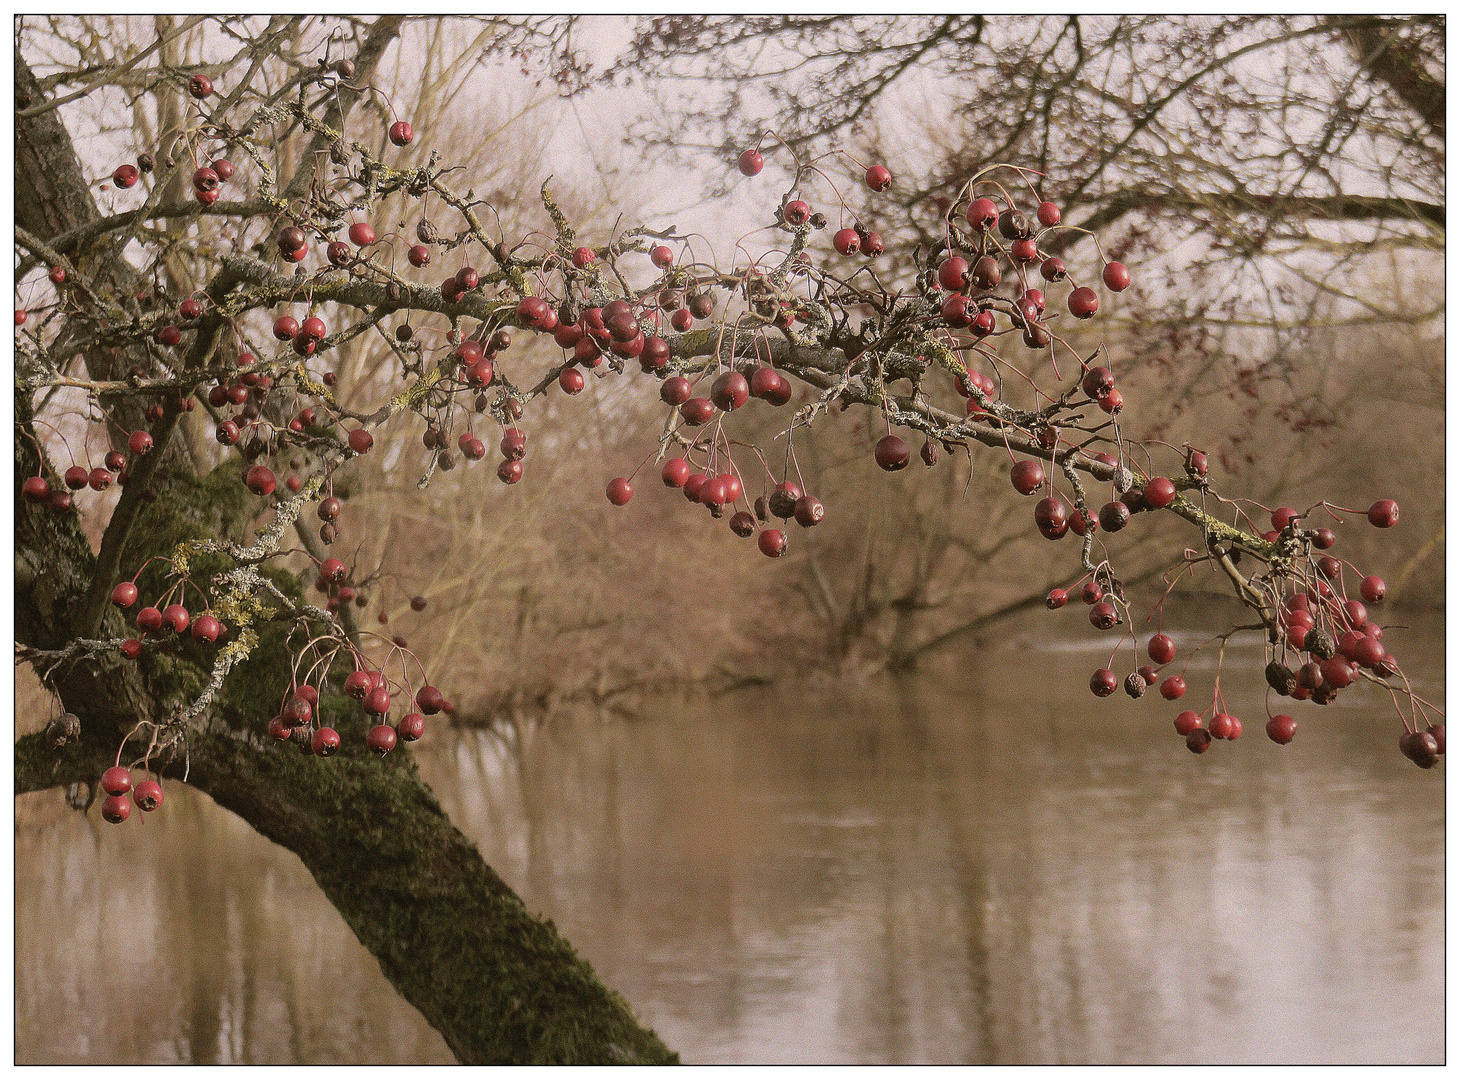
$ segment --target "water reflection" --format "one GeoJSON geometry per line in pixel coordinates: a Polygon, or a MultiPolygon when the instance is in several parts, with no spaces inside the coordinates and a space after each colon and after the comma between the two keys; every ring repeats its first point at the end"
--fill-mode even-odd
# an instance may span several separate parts
{"type": "MultiPolygon", "coordinates": [[[[1403,761],[1375,696],[1301,714],[1298,741],[1278,749],[1251,719],[1244,739],[1195,759],[1170,729],[1169,703],[1094,700],[1084,688],[1094,655],[1076,649],[995,651],[969,661],[957,677],[837,691],[748,693],[716,702],[666,705],[648,722],[564,718],[509,734],[434,735],[418,756],[449,812],[532,908],[548,916],[687,1061],[1053,1062],[1436,1061],[1443,1060],[1443,778],[1403,761]]],[[[18,829],[17,1047],[20,1061],[447,1061],[444,1044],[393,992],[299,865],[199,796],[180,798],[144,828],[93,833],[73,816],[18,829]]],[[[1405,655],[1439,699],[1443,636],[1435,626],[1433,656],[1405,655]]],[[[1226,693],[1255,716],[1260,690],[1226,681],[1226,693]]]]}

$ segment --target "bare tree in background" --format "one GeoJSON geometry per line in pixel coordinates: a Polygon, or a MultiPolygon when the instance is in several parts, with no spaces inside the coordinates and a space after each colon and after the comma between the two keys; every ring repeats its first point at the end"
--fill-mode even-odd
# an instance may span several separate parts
{"type": "MultiPolygon", "coordinates": [[[[1142,414],[1142,437],[1189,437],[1199,415],[1204,446],[1225,469],[1273,495],[1302,476],[1369,470],[1379,485],[1404,479],[1406,459],[1442,456],[1435,423],[1443,396],[1444,16],[1203,17],[803,16],[668,16],[640,19],[632,45],[607,77],[644,86],[659,102],[635,127],[635,138],[664,154],[732,160],[747,146],[760,144],[770,171],[794,151],[834,169],[843,154],[892,167],[894,203],[862,223],[886,236],[889,252],[940,252],[946,215],[965,179],[998,162],[1042,172],[1042,187],[1076,226],[1048,246],[1075,266],[1098,267],[1100,255],[1141,263],[1144,276],[1101,321],[1107,340],[1118,336],[1116,373],[1160,399],[1142,414]],[[1350,436],[1377,418],[1412,417],[1390,433],[1402,443],[1380,459],[1364,454],[1350,436]]],[[[1442,486],[1438,479],[1419,499],[1411,552],[1441,576],[1442,486]]],[[[978,612],[965,626],[982,625],[1004,602],[987,603],[990,567],[972,590],[948,563],[936,589],[951,608],[978,612]]],[[[988,540],[960,518],[956,501],[944,519],[966,550],[988,540]]],[[[908,576],[887,586],[913,604],[927,584],[908,576]]],[[[934,638],[959,625],[930,613],[934,638]]],[[[1439,594],[1425,587],[1408,593],[1417,603],[1439,594]]]]}

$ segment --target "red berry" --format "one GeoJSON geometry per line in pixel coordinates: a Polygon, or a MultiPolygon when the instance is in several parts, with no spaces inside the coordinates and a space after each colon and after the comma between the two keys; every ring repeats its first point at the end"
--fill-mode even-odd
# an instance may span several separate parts
{"type": "Polygon", "coordinates": [[[849,228],[844,228],[835,233],[832,241],[835,249],[840,255],[849,256],[858,253],[861,245],[860,238],[855,229],[849,228]]]}
{"type": "Polygon", "coordinates": [[[865,180],[868,187],[875,192],[885,191],[891,185],[892,177],[890,172],[885,166],[875,165],[867,169],[865,176],[865,180]]]}
{"type": "Polygon", "coordinates": [[[497,472],[498,478],[504,483],[510,485],[516,484],[522,479],[524,468],[520,460],[505,460],[498,465],[497,472]]]}
{"type": "Polygon", "coordinates": [[[116,169],[113,174],[113,181],[117,188],[130,188],[138,182],[140,174],[136,166],[129,164],[123,164],[116,169]]]}
{"type": "Polygon", "coordinates": [[[400,741],[411,742],[416,741],[423,735],[425,727],[425,718],[419,713],[411,713],[401,717],[396,726],[396,731],[400,741]]]}
{"type": "Polygon", "coordinates": [[[782,556],[787,548],[787,539],[783,531],[776,529],[766,529],[761,531],[757,541],[760,551],[767,556],[774,558],[782,556]]]}
{"type": "Polygon", "coordinates": [[[640,358],[641,367],[647,372],[662,370],[667,364],[670,354],[669,344],[663,338],[656,336],[651,336],[645,340],[644,346],[640,358]]]}
{"type": "Polygon", "coordinates": [[[101,786],[104,791],[113,796],[123,796],[132,790],[133,785],[130,770],[120,766],[113,766],[103,773],[101,779],[101,786]]]}
{"type": "Polygon", "coordinates": [[[358,669],[347,676],[344,683],[344,691],[346,695],[354,699],[363,701],[368,693],[375,687],[375,681],[371,672],[362,669],[358,669]]]}
{"type": "Polygon", "coordinates": [[[1120,262],[1110,262],[1105,265],[1102,275],[1103,280],[1107,288],[1116,292],[1122,291],[1129,286],[1131,278],[1128,269],[1120,262]]]}
{"type": "Polygon", "coordinates": [[[1101,367],[1095,367],[1087,370],[1082,379],[1081,387],[1086,396],[1094,400],[1098,401],[1107,396],[1114,390],[1114,377],[1108,369],[1101,367]]]}
{"type": "Polygon", "coordinates": [[[180,604],[170,604],[162,612],[162,622],[164,627],[179,634],[185,631],[190,623],[190,617],[186,608],[180,604]]]}
{"type": "Polygon", "coordinates": [[[1322,661],[1319,666],[1323,681],[1336,689],[1341,689],[1351,684],[1354,677],[1353,670],[1348,659],[1339,654],[1329,659],[1322,661]]]}
{"type": "Polygon", "coordinates": [[[137,785],[133,792],[133,801],[142,812],[150,812],[159,807],[163,801],[163,791],[160,784],[154,780],[148,779],[137,785]]]}
{"type": "Polygon", "coordinates": [[[1360,631],[1368,621],[1367,611],[1363,604],[1357,600],[1350,599],[1343,603],[1343,612],[1349,626],[1360,631]]]}
{"type": "Polygon", "coordinates": [[[1056,540],[1062,537],[1068,529],[1068,510],[1063,502],[1052,497],[1046,497],[1036,504],[1034,513],[1036,524],[1042,535],[1051,540],[1056,540]]]}
{"type": "Polygon", "coordinates": [[[570,395],[577,395],[585,388],[586,380],[581,370],[573,367],[565,367],[560,372],[558,380],[561,390],[570,395]]]}
{"type": "Polygon", "coordinates": [[[142,650],[142,643],[135,639],[127,639],[119,646],[119,650],[126,659],[133,660],[137,659],[140,655],[142,650]]]}
{"type": "Polygon", "coordinates": [[[390,126],[388,136],[391,143],[398,147],[403,147],[409,144],[413,139],[414,134],[411,125],[404,121],[397,121],[390,126]]]}
{"type": "Polygon", "coordinates": [[[444,696],[439,689],[428,684],[422,686],[416,695],[415,702],[422,712],[428,715],[433,715],[442,711],[445,701],[444,696]]]}
{"type": "Polygon", "coordinates": [[[133,583],[124,581],[118,584],[113,590],[110,597],[111,602],[122,608],[128,608],[138,600],[138,589],[133,583]]]}
{"type": "Polygon", "coordinates": [[[1297,724],[1293,717],[1281,714],[1271,718],[1266,725],[1266,733],[1272,741],[1281,745],[1290,744],[1296,732],[1297,724]]]}
{"type": "Polygon", "coordinates": [[[350,448],[356,455],[361,455],[369,451],[373,446],[373,437],[368,430],[361,428],[350,430],[347,439],[350,448]]]}
{"type": "Polygon", "coordinates": [[[1399,514],[1398,504],[1393,500],[1386,499],[1377,501],[1369,508],[1367,515],[1369,522],[1374,526],[1380,528],[1388,528],[1397,523],[1399,514]]]}
{"type": "Polygon", "coordinates": [[[215,643],[222,632],[222,626],[218,619],[212,615],[205,613],[193,621],[191,629],[192,636],[196,640],[209,644],[215,643]]]}
{"type": "Polygon", "coordinates": [[[1195,711],[1183,711],[1175,718],[1175,729],[1179,735],[1186,736],[1201,727],[1201,718],[1195,711]]]}
{"type": "Polygon", "coordinates": [[[717,408],[727,412],[732,411],[744,405],[750,396],[750,386],[744,376],[735,371],[728,371],[719,376],[712,385],[709,398],[717,408]]]}
{"type": "Polygon", "coordinates": [[[1271,521],[1273,529],[1280,531],[1286,527],[1290,522],[1299,516],[1297,511],[1289,507],[1280,507],[1272,512],[1271,517],[1271,521]]]}
{"type": "Polygon", "coordinates": [[[27,478],[22,485],[22,494],[26,501],[37,504],[46,502],[51,493],[50,485],[44,477],[36,476],[27,478]]]}
{"type": "Polygon", "coordinates": [[[1174,641],[1167,635],[1159,633],[1152,636],[1149,641],[1147,651],[1151,660],[1158,665],[1164,665],[1169,663],[1175,658],[1176,650],[1174,641]]]}
{"type": "Polygon", "coordinates": [[[1167,700],[1176,700],[1184,696],[1186,689],[1185,679],[1180,676],[1173,675],[1162,681],[1160,688],[1161,696],[1167,700]]]}
{"type": "Polygon", "coordinates": [[[812,527],[824,520],[825,510],[823,503],[812,495],[802,495],[796,502],[794,508],[794,518],[803,527],[812,527]]]}
{"type": "Polygon", "coordinates": [[[1236,729],[1233,723],[1234,717],[1224,713],[1219,713],[1213,716],[1207,727],[1209,734],[1216,739],[1229,739],[1234,737],[1233,733],[1236,729]]]}
{"type": "Polygon", "coordinates": [[[153,447],[153,439],[149,432],[140,429],[131,433],[128,443],[130,452],[133,456],[139,456],[147,454],[153,447]]]}
{"type": "Polygon", "coordinates": [[[200,100],[210,96],[213,92],[214,88],[210,78],[202,74],[196,74],[189,79],[188,88],[190,95],[200,100]]]}
{"type": "Polygon", "coordinates": [[[291,316],[285,315],[276,319],[273,325],[273,333],[277,340],[291,340],[299,333],[299,323],[291,316]]]}
{"type": "Polygon", "coordinates": [[[793,226],[799,226],[805,224],[811,216],[811,208],[806,201],[797,199],[789,202],[782,208],[782,216],[784,221],[793,226]]]}
{"type": "Polygon", "coordinates": [[[363,707],[366,712],[375,715],[383,715],[389,712],[391,701],[391,695],[388,688],[382,685],[375,685],[368,692],[363,700],[363,707]]]}
{"type": "Polygon", "coordinates": [[[1031,263],[1039,259],[1037,241],[1032,238],[1024,238],[1013,241],[1010,250],[1011,257],[1016,261],[1022,263],[1031,263]]]}
{"type": "Polygon", "coordinates": [[[1068,594],[1066,590],[1061,588],[1055,588],[1050,591],[1046,598],[1046,607],[1050,610],[1056,610],[1065,606],[1068,600],[1068,594]]]}
{"type": "Polygon", "coordinates": [[[268,495],[274,492],[276,485],[276,478],[273,472],[265,466],[256,465],[251,467],[246,474],[245,483],[251,492],[257,495],[268,495]]]}
{"type": "Polygon", "coordinates": [[[1024,460],[1016,463],[1011,470],[1010,478],[1015,489],[1022,495],[1030,495],[1039,489],[1045,482],[1045,473],[1042,466],[1038,461],[1030,460],[1024,460]]]}
{"type": "Polygon", "coordinates": [[[1360,587],[1360,592],[1364,601],[1371,604],[1381,602],[1386,594],[1387,587],[1383,579],[1377,576],[1371,575],[1361,580],[1360,587]]]}
{"type": "Polygon", "coordinates": [[[910,459],[910,452],[906,442],[896,435],[889,434],[879,440],[874,451],[874,457],[879,467],[886,471],[898,471],[906,467],[910,459]]]}
{"type": "Polygon", "coordinates": [[[1093,673],[1089,683],[1091,691],[1095,696],[1103,698],[1113,695],[1119,684],[1118,678],[1111,669],[1100,669],[1093,673]]]}
{"type": "Polygon", "coordinates": [[[1174,500],[1176,493],[1175,485],[1170,479],[1163,477],[1156,477],[1149,481],[1143,489],[1142,494],[1147,504],[1153,509],[1162,509],[1170,506],[1174,500]]]}
{"type": "Polygon", "coordinates": [[[1037,206],[1036,216],[1041,225],[1048,227],[1056,226],[1061,221],[1061,212],[1058,206],[1048,201],[1043,201],[1037,206]]]}
{"type": "Polygon", "coordinates": [[[651,260],[654,266],[660,269],[666,269],[673,265],[673,253],[671,249],[666,246],[659,245],[653,248],[650,254],[651,260]]]}
{"type": "Polygon", "coordinates": [[[973,316],[969,310],[969,299],[958,292],[946,297],[941,306],[940,314],[953,328],[964,328],[972,324],[973,316]]]}
{"type": "Polygon", "coordinates": [[[125,822],[131,814],[131,804],[124,796],[110,795],[103,800],[101,808],[102,817],[109,823],[118,824],[125,822]]]}
{"type": "Polygon", "coordinates": [[[392,727],[383,724],[374,726],[367,732],[366,747],[376,754],[383,756],[395,747],[397,742],[397,731],[392,727]]]}
{"type": "Polygon", "coordinates": [[[973,201],[967,212],[967,220],[969,224],[976,232],[983,233],[998,220],[998,212],[996,204],[988,198],[980,198],[973,201]]]}
{"type": "Polygon", "coordinates": [[[339,748],[341,741],[338,732],[329,727],[321,727],[315,731],[310,741],[311,750],[316,756],[325,757],[333,755],[339,748]]]}
{"type": "Polygon", "coordinates": [[[709,399],[700,397],[692,397],[680,406],[680,415],[689,426],[700,426],[709,422],[715,415],[715,406],[709,399]]]}
{"type": "Polygon", "coordinates": [[[135,619],[135,625],[144,632],[148,633],[155,632],[162,627],[162,612],[156,607],[148,606],[140,610],[135,619]]]}
{"type": "Polygon", "coordinates": [[[356,222],[349,227],[348,234],[350,242],[359,247],[367,246],[375,243],[377,238],[375,231],[371,225],[365,222],[356,222]]]}
{"type": "Polygon", "coordinates": [[[738,168],[745,176],[752,177],[758,174],[763,169],[763,158],[758,150],[751,148],[742,152],[738,159],[738,168]]]}
{"type": "Polygon", "coordinates": [[[958,256],[952,256],[941,263],[938,273],[938,280],[941,287],[950,292],[958,292],[963,288],[968,270],[968,265],[965,259],[958,256]]]}
{"type": "Polygon", "coordinates": [[[608,500],[615,506],[625,506],[633,496],[633,489],[628,479],[623,477],[614,478],[608,485],[606,492],[608,500]]]}
{"type": "Polygon", "coordinates": [[[67,279],[67,272],[64,266],[57,266],[52,268],[49,274],[50,280],[57,285],[63,284],[67,279]]]}
{"type": "Polygon", "coordinates": [[[1098,519],[1100,528],[1107,532],[1113,533],[1122,530],[1130,519],[1131,510],[1124,501],[1112,501],[1102,506],[1099,512],[1098,519]]]}
{"type": "Polygon", "coordinates": [[[1078,318],[1084,319],[1092,317],[1098,310],[1099,302],[1097,294],[1087,287],[1080,287],[1073,290],[1070,294],[1067,301],[1068,308],[1072,315],[1078,318]]]}

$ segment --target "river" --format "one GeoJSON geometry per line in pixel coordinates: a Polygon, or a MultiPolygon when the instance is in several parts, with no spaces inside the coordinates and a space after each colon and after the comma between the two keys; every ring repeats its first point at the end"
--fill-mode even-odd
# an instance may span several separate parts
{"type": "MultiPolygon", "coordinates": [[[[840,688],[769,688],[655,707],[642,720],[568,715],[494,734],[435,726],[417,750],[423,772],[455,820],[532,909],[547,916],[687,1062],[1215,1062],[1440,1063],[1444,1052],[1444,764],[1425,773],[1398,755],[1399,721],[1378,691],[1356,688],[1328,708],[1297,704],[1298,738],[1282,748],[1264,738],[1260,668],[1248,646],[1229,648],[1226,702],[1247,723],[1242,739],[1194,757],[1170,727],[1177,708],[1159,698],[1094,700],[1085,683],[1108,654],[1109,638],[1046,639],[1048,623],[1030,617],[940,674],[840,688]]],[[[393,990],[297,861],[199,794],[172,784],[166,806],[140,827],[113,828],[64,810],[55,791],[17,800],[16,1054],[18,1062],[449,1062],[445,1043],[393,990]]],[[[1443,621],[1419,619],[1388,636],[1425,698],[1443,700],[1443,621]]],[[[1204,651],[1188,672],[1190,702],[1211,691],[1211,660],[1204,651]]]]}

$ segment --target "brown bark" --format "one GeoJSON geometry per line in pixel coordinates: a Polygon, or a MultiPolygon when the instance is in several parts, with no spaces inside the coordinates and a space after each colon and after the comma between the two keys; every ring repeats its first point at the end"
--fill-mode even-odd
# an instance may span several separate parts
{"type": "MultiPolygon", "coordinates": [[[[258,647],[230,676],[205,721],[189,727],[185,747],[152,763],[165,777],[182,778],[300,857],[395,987],[435,1025],[462,1062],[651,1063],[677,1060],[546,921],[535,918],[446,816],[403,748],[382,761],[364,753],[364,719],[347,711],[344,699],[320,702],[348,742],[341,755],[325,761],[263,736],[273,702],[290,682],[289,654],[279,629],[264,624],[258,647]]],[[[94,784],[139,720],[162,721],[194,697],[209,675],[211,651],[188,640],[162,643],[133,663],[109,649],[47,657],[72,645],[79,624],[101,639],[126,636],[122,615],[96,598],[109,591],[115,566],[134,567],[186,537],[229,536],[241,520],[255,513],[235,482],[237,476],[197,478],[161,453],[175,413],[169,410],[147,469],[136,468],[104,541],[105,562],[97,562],[74,517],[16,499],[16,642],[37,652],[33,661],[43,680],[82,722],[81,740],[57,750],[36,734],[16,743],[16,793],[69,784],[94,784]],[[139,497],[149,484],[159,493],[154,502],[139,497]]],[[[50,110],[17,124],[17,223],[44,240],[101,220],[58,110],[50,110]]],[[[16,435],[17,475],[34,475],[40,466],[34,442],[16,435]]],[[[33,76],[17,49],[16,87],[38,94],[33,76]]],[[[18,425],[29,429],[32,401],[21,391],[16,400],[18,425]]]]}

